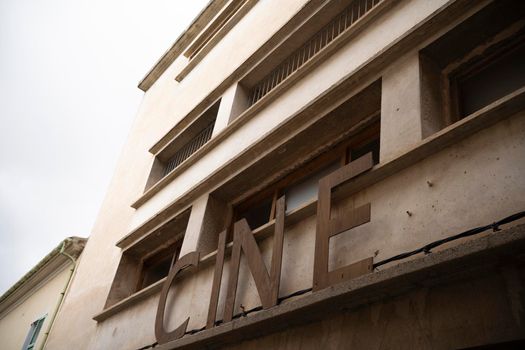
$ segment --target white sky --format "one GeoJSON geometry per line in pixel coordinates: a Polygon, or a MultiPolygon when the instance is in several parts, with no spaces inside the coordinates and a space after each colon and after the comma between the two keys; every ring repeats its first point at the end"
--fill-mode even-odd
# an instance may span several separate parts
{"type": "Polygon", "coordinates": [[[89,235],[130,127],[143,95],[137,87],[139,81],[189,24],[209,0],[141,0],[0,0],[0,295],[4,292],[66,237],[75,235],[85,237],[89,235]]]}

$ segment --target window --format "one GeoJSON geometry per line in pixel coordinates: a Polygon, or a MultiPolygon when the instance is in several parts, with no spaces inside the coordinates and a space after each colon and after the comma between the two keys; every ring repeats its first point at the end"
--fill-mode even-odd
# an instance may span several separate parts
{"type": "Polygon", "coordinates": [[[185,160],[205,144],[211,137],[214,128],[215,120],[213,120],[201,130],[191,139],[179,149],[175,153],[167,162],[164,171],[163,176],[167,175],[185,160]]]}
{"type": "Polygon", "coordinates": [[[218,100],[195,120],[177,135],[165,148],[160,151],[155,160],[146,185],[146,190],[177,168],[187,159],[196,152],[211,139],[220,105],[220,100],[218,100]]]}
{"type": "Polygon", "coordinates": [[[458,119],[465,117],[504,96],[524,86],[525,86],[525,42],[522,37],[501,48],[495,50],[493,53],[480,58],[475,62],[461,69],[450,77],[454,103],[457,104],[452,107],[458,119]]]}
{"type": "MultiPolygon", "coordinates": [[[[231,235],[232,224],[245,218],[252,230],[258,230],[263,235],[268,231],[275,217],[277,199],[286,195],[286,210],[289,216],[289,223],[314,213],[314,202],[317,196],[319,179],[371,149],[375,163],[379,163],[379,149],[381,109],[381,80],[377,79],[361,90],[348,96],[346,100],[337,102],[327,114],[320,116],[306,128],[293,129],[297,124],[292,127],[283,126],[275,139],[262,138],[254,147],[257,152],[250,152],[248,156],[256,158],[243,169],[235,173],[231,177],[210,193],[210,198],[228,210],[219,211],[215,209],[209,212],[219,212],[224,219],[217,223],[215,233],[226,228],[231,235]],[[268,152],[263,151],[270,148],[268,152]]],[[[207,247],[216,247],[217,237],[210,233],[203,240],[212,243],[207,247]]]]}
{"type": "Polygon", "coordinates": [[[40,318],[32,323],[29,330],[28,334],[23,345],[22,350],[30,350],[34,349],[38,338],[39,333],[43,325],[46,316],[45,316],[41,318],[40,318]]]}
{"type": "MultiPolygon", "coordinates": [[[[272,68],[264,67],[263,69],[259,68],[258,71],[265,71],[271,70],[265,75],[260,78],[261,72],[255,72],[253,77],[248,77],[243,80],[243,84],[249,87],[249,103],[252,105],[262,98],[304,65],[315,57],[336,39],[351,28],[362,18],[380,3],[380,0],[354,0],[350,1],[340,1],[331,5],[335,7],[326,13],[321,12],[314,22],[310,24],[311,29],[317,26],[322,26],[316,33],[312,33],[306,38],[291,38],[283,50],[286,51],[295,48],[293,52],[282,52],[276,53],[277,58],[287,54],[286,58],[282,59],[278,65],[272,68]],[[293,45],[301,45],[297,49],[293,45]],[[335,10],[337,14],[334,17],[335,10]]],[[[309,35],[308,28],[304,29],[295,34],[300,36],[309,35]]]]}
{"type": "Polygon", "coordinates": [[[180,239],[167,247],[161,249],[142,261],[141,272],[137,286],[137,290],[140,290],[160,280],[168,275],[171,266],[175,263],[179,256],[182,241],[180,239]]]}
{"type": "Polygon", "coordinates": [[[525,81],[525,26],[522,20],[525,15],[525,5],[521,1],[502,0],[493,2],[421,50],[421,70],[424,81],[429,83],[422,83],[422,95],[428,96],[426,104],[434,106],[434,119],[442,117],[441,125],[445,126],[460,120],[524,86],[525,81]]]}
{"type": "Polygon", "coordinates": [[[304,203],[311,201],[317,197],[318,187],[318,183],[320,179],[339,168],[341,164],[337,161],[330,164],[317,171],[313,175],[306,176],[293,185],[289,186],[284,190],[286,207],[286,211],[289,212],[299,207],[304,203]]]}
{"type": "Polygon", "coordinates": [[[105,307],[106,308],[155,283],[167,276],[172,265],[178,258],[188,222],[191,210],[189,209],[169,220],[163,225],[124,250],[111,287],[105,307]]]}
{"type": "Polygon", "coordinates": [[[272,211],[274,204],[273,197],[267,197],[260,200],[253,200],[253,199],[246,204],[238,207],[236,215],[237,219],[245,218],[247,221],[251,229],[253,230],[265,224],[273,219],[272,211]]]}
{"type": "Polygon", "coordinates": [[[233,222],[245,218],[252,230],[262,226],[275,218],[276,200],[285,193],[286,207],[286,212],[290,212],[317,198],[319,180],[349,162],[356,159],[369,152],[373,153],[374,164],[379,163],[379,133],[380,127],[379,122],[375,122],[360,133],[341,143],[275,183],[268,188],[260,192],[243,202],[235,206],[233,222]]]}

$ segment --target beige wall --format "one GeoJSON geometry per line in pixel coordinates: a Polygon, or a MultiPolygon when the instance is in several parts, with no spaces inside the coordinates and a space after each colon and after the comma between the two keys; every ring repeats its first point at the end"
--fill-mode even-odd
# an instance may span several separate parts
{"type": "MultiPolygon", "coordinates": [[[[414,248],[477,226],[484,225],[514,213],[525,206],[525,197],[500,194],[510,188],[517,193],[525,193],[525,179],[519,175],[525,173],[525,112],[521,112],[456,144],[385,180],[362,191],[346,201],[349,206],[358,206],[368,201],[372,203],[372,218],[371,222],[331,240],[330,253],[330,270],[377,254],[374,261],[379,261],[414,248]],[[432,188],[427,185],[427,179],[433,183],[432,188]],[[407,209],[414,214],[410,217],[406,214],[407,209]],[[497,142],[504,138],[506,142],[497,142]]],[[[104,349],[105,344],[112,343],[118,348],[129,349],[137,348],[155,342],[153,329],[158,298],[158,293],[102,322],[98,328],[96,339],[92,345],[92,349],[104,349]]],[[[315,227],[315,215],[285,230],[280,297],[312,286],[315,227]]],[[[206,322],[214,265],[195,272],[178,283],[175,289],[175,299],[168,303],[167,314],[171,315],[166,324],[167,329],[173,329],[190,315],[188,330],[202,328],[206,322]]],[[[239,312],[241,303],[247,310],[261,305],[252,276],[245,263],[241,261],[235,313],[239,312]]],[[[223,276],[217,318],[222,319],[228,279],[228,258],[223,276]]],[[[272,238],[268,238],[259,244],[268,267],[271,258],[272,238]]]]}
{"type": "MultiPolygon", "coordinates": [[[[153,331],[158,294],[148,297],[98,324],[91,318],[103,309],[121,254],[116,242],[231,158],[267,133],[407,31],[447,1],[408,0],[402,1],[340,50],[256,115],[253,119],[208,153],[137,210],[129,207],[142,193],[154,158],[147,150],[165,134],[230,73],[297,11],[305,1],[288,1],[268,0],[259,2],[253,9],[180,84],[173,79],[182,67],[184,58],[176,61],[146,93],[106,197],[77,271],[77,275],[49,343],[49,349],[108,349],[131,349],[141,347],[155,342],[153,331]],[[250,33],[250,40],[246,40],[246,33],[250,33]]],[[[343,265],[377,253],[376,259],[380,260],[423,244],[502,217],[525,207],[523,196],[513,194],[525,192],[525,179],[519,175],[525,173],[525,113],[520,113],[461,141],[361,192],[346,201],[348,206],[357,205],[368,201],[372,203],[372,222],[338,238],[331,251],[331,266],[343,265]],[[427,180],[433,183],[433,188],[427,185],[427,180]],[[414,214],[408,217],[407,210],[414,214]]],[[[418,62],[414,50],[406,57],[411,57],[406,66],[398,62],[403,69],[384,71],[382,117],[382,161],[405,150],[422,139],[421,127],[409,131],[404,127],[412,122],[399,123],[395,113],[394,102],[399,100],[400,108],[411,112],[400,117],[417,118],[421,107],[411,99],[398,95],[419,96],[408,84],[419,79],[405,80],[395,74],[415,73],[418,62]]],[[[311,217],[285,231],[281,296],[311,286],[312,276],[315,217],[311,217]]],[[[189,329],[203,327],[206,318],[213,267],[209,266],[193,274],[177,285],[175,302],[170,304],[171,317],[168,323],[172,327],[191,315],[189,329]]],[[[252,277],[242,262],[240,274],[237,306],[241,303],[248,309],[259,304],[252,277]]],[[[218,315],[222,315],[228,269],[226,265],[218,315]]],[[[260,245],[268,262],[271,238],[260,245]]],[[[196,236],[187,236],[184,248],[195,246],[196,236]]]]}
{"type": "MultiPolygon", "coordinates": [[[[231,159],[250,145],[266,134],[346,75],[352,72],[378,52],[446,2],[445,0],[428,1],[412,0],[405,1],[393,10],[388,12],[379,21],[381,25],[367,27],[361,34],[297,83],[293,88],[285,92],[276,100],[260,112],[242,128],[233,134],[174,180],[135,212],[129,230],[139,225],[207,176],[225,162],[231,159]]],[[[196,98],[195,105],[202,97],[201,92],[202,86],[193,88],[181,86],[177,97],[171,97],[173,101],[184,96],[189,103],[196,98]]],[[[220,65],[222,60],[227,65],[230,55],[228,50],[220,45],[216,58],[220,65]]],[[[158,120],[154,128],[161,128],[164,135],[175,123],[164,125],[165,121],[158,120]]],[[[214,64],[200,68],[213,77],[216,69],[214,64]]],[[[146,115],[155,120],[157,115],[168,112],[155,106],[156,112],[146,115]]],[[[174,111],[183,110],[182,104],[166,106],[174,111]]],[[[256,31],[255,27],[243,29],[248,33],[256,31]]],[[[232,70],[237,61],[232,60],[230,68],[224,72],[232,70]]],[[[143,105],[149,106],[149,97],[145,97],[143,105]]],[[[163,135],[160,135],[150,141],[150,146],[163,135]]],[[[198,76],[188,76],[187,80],[198,79],[198,76]]],[[[263,18],[272,17],[266,13],[262,13],[263,18]]],[[[169,86],[165,86],[164,91],[169,90],[169,86]]],[[[258,10],[259,4],[253,9],[258,10]]],[[[169,76],[169,70],[164,74],[169,76]]],[[[211,90],[208,86],[207,93],[211,90]]],[[[150,135],[144,135],[145,139],[150,135]]]]}
{"type": "MultiPolygon", "coordinates": [[[[181,66],[181,62],[175,61],[172,65],[148,91],[145,95],[116,169],[113,178],[88,242],[83,252],[84,257],[77,270],[77,276],[64,305],[66,312],[57,319],[57,329],[62,330],[50,337],[49,344],[50,349],[71,349],[67,334],[73,333],[79,335],[74,344],[78,349],[87,349],[94,338],[96,332],[112,333],[103,327],[99,327],[91,318],[103,309],[122,251],[114,245],[117,241],[128,233],[136,213],[130,206],[143,191],[154,157],[147,151],[151,146],[182,118],[223,79],[238,65],[276,31],[306,2],[269,0],[259,2],[250,12],[209,54],[209,58],[204,59],[194,71],[179,84],[174,79],[181,66]],[[231,55],[231,47],[243,40],[245,33],[254,33],[249,42],[234,48],[235,55],[231,55]],[[213,62],[214,69],[202,69],[209,61],[213,62]],[[250,23],[249,17],[257,17],[257,23],[250,23]],[[279,12],[273,11],[279,6],[279,12]],[[91,300],[86,305],[85,300],[91,300]]],[[[143,325],[144,331],[151,330],[149,322],[143,325]]]]}
{"type": "Polygon", "coordinates": [[[64,291],[70,275],[70,264],[66,264],[53,276],[42,284],[14,308],[9,311],[5,316],[0,319],[0,348],[7,350],[21,350],[32,323],[41,317],[46,316],[45,321],[40,331],[35,349],[39,349],[42,344],[44,338],[44,334],[48,329],[52,315],[56,307],[60,297],[60,293],[64,291]]]}

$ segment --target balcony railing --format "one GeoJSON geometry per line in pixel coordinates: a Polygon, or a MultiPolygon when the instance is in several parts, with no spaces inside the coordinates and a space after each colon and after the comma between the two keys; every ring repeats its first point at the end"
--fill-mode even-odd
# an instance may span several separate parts
{"type": "Polygon", "coordinates": [[[329,23],[309,39],[306,42],[303,46],[296,50],[253,87],[250,93],[250,105],[252,105],[262,98],[293,73],[311,59],[336,38],[351,27],[355,22],[372,9],[383,0],[355,0],[329,23]]]}
{"type": "Polygon", "coordinates": [[[165,176],[173,170],[194,153],[210,140],[214,128],[215,120],[213,121],[198,133],[198,134],[185,144],[167,161],[163,176],[165,176]]]}

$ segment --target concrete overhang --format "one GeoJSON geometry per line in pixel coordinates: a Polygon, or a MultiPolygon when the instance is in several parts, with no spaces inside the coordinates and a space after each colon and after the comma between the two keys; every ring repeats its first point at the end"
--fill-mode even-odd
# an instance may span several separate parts
{"type": "Polygon", "coordinates": [[[525,258],[525,225],[521,224],[507,229],[469,238],[461,244],[444,246],[434,252],[400,263],[395,262],[378,271],[329,287],[318,292],[299,296],[274,307],[256,312],[252,315],[238,318],[228,323],[187,335],[182,338],[160,345],[156,345],[155,349],[201,349],[210,347],[214,348],[255,338],[303,324],[322,320],[332,314],[356,308],[396,297],[415,289],[455,283],[491,273],[498,273],[500,267],[505,264],[519,261],[523,262],[525,258]]]}
{"type": "Polygon", "coordinates": [[[167,69],[174,61],[178,57],[185,51],[188,46],[192,43],[223,8],[228,2],[228,0],[211,0],[183,32],[175,41],[170,48],[166,51],[145,76],[138,85],[140,90],[147,91],[155,82],[167,69]]]}

